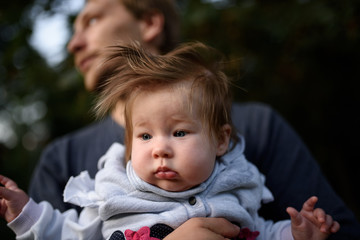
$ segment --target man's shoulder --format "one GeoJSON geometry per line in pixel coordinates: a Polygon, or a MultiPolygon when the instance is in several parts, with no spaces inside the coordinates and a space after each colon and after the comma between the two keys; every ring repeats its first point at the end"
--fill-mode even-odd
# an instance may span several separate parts
{"type": "Polygon", "coordinates": [[[99,121],[93,122],[86,126],[60,137],[60,139],[73,139],[78,140],[85,139],[87,140],[95,138],[93,137],[106,136],[105,132],[106,133],[107,133],[111,131],[111,127],[118,128],[120,127],[109,117],[99,121]]]}
{"type": "Polygon", "coordinates": [[[279,114],[270,106],[264,103],[258,102],[246,102],[244,103],[233,103],[232,108],[232,120],[235,127],[243,133],[247,132],[251,129],[255,130],[259,130],[261,128],[267,128],[271,125],[274,120],[278,118],[279,114]]]}
{"type": "Polygon", "coordinates": [[[124,133],[123,128],[118,125],[109,117],[108,118],[92,123],[80,129],[57,138],[50,143],[46,148],[47,149],[61,148],[61,149],[70,147],[73,148],[89,148],[104,145],[108,145],[113,142],[118,141],[122,142],[124,133]]]}
{"type": "Polygon", "coordinates": [[[232,113],[233,117],[237,118],[241,117],[250,118],[252,117],[261,115],[262,116],[270,115],[276,113],[276,112],[270,105],[260,102],[243,102],[245,103],[234,102],[232,105],[232,113]]]}
{"type": "Polygon", "coordinates": [[[69,133],[66,134],[57,138],[52,142],[54,143],[63,142],[74,141],[78,142],[79,141],[87,141],[92,139],[96,137],[103,135],[101,134],[109,123],[109,121],[107,120],[101,120],[101,121],[90,123],[90,124],[86,126],[69,133]]]}

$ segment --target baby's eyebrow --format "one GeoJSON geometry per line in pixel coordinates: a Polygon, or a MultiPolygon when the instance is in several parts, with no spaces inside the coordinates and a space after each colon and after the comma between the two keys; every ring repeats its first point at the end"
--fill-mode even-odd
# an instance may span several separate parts
{"type": "Polygon", "coordinates": [[[147,125],[147,121],[143,120],[139,120],[135,122],[133,120],[132,123],[133,127],[143,127],[147,125]]]}
{"type": "Polygon", "coordinates": [[[174,116],[171,118],[174,122],[179,123],[183,123],[192,124],[197,123],[198,120],[195,119],[187,116],[174,116]]]}

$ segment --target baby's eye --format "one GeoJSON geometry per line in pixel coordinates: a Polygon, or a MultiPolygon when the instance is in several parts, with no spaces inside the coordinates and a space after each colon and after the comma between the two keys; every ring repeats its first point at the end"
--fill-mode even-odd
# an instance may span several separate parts
{"type": "Polygon", "coordinates": [[[144,134],[142,134],[142,139],[145,140],[149,140],[153,137],[152,136],[146,133],[144,134]]]}
{"type": "Polygon", "coordinates": [[[184,131],[177,131],[174,133],[174,137],[184,137],[187,133],[184,131]]]}

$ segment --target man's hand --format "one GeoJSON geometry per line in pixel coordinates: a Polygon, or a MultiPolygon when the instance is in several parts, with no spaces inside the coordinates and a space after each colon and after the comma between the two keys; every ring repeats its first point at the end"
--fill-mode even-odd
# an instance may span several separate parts
{"type": "Polygon", "coordinates": [[[221,240],[233,238],[239,235],[240,229],[239,227],[231,223],[223,218],[191,218],[176,229],[163,240],[187,239],[208,240],[221,240]]]}

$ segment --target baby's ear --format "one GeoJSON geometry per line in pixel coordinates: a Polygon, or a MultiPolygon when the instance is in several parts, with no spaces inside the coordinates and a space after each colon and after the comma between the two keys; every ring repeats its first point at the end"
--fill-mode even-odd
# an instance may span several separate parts
{"type": "Polygon", "coordinates": [[[221,156],[225,154],[228,148],[229,143],[230,139],[231,131],[232,130],[230,125],[228,124],[226,124],[222,126],[220,138],[218,139],[217,146],[217,156],[221,156]]]}

